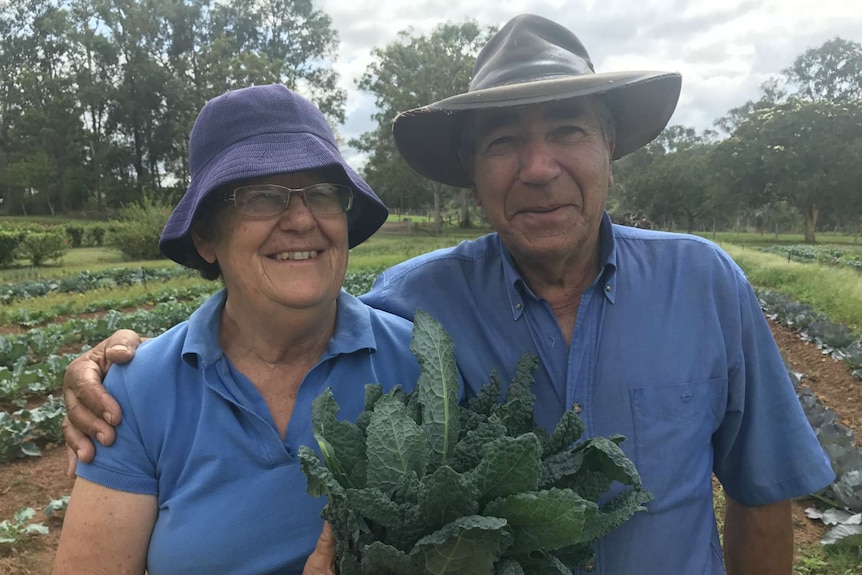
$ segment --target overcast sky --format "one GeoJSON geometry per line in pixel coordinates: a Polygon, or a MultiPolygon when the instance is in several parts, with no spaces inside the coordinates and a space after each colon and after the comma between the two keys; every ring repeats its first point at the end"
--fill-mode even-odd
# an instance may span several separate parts
{"type": "MultiPolygon", "coordinates": [[[[534,13],[566,25],[582,40],[599,72],[630,70],[664,70],[681,72],[683,79],[682,97],[670,124],[683,124],[703,130],[732,108],[758,96],[761,83],[790,65],[798,54],[837,36],[862,43],[862,0],[457,0],[317,0],[317,4],[330,16],[341,40],[337,67],[342,85],[348,92],[346,123],[338,129],[346,140],[372,129],[373,97],[356,89],[356,82],[371,61],[370,51],[395,41],[398,31],[411,29],[418,34],[426,34],[445,21],[457,23],[472,19],[482,26],[501,26],[517,13],[534,13]]],[[[355,166],[364,160],[345,149],[355,166]]]]}

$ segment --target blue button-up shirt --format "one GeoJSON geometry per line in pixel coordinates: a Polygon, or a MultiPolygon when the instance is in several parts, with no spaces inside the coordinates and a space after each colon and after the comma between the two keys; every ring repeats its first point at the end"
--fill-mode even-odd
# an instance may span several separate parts
{"type": "Polygon", "coordinates": [[[191,318],[138,348],[135,362],[110,369],[104,385],[122,406],[123,420],[117,427],[117,439],[111,447],[96,446],[97,455],[91,464],[78,463],[78,476],[117,490],[158,496],[158,515],[149,545],[147,566],[149,575],[189,574],[266,574],[300,575],[322,529],[321,512],[326,499],[309,496],[297,456],[300,445],[316,446],[311,423],[311,402],[329,386],[340,406],[339,418],[355,421],[364,406],[364,385],[377,382],[389,389],[398,383],[410,390],[419,375],[419,366],[408,347],[413,325],[399,317],[369,308],[343,291],[339,297],[335,331],[323,356],[302,381],[284,441],[280,436],[265,401],[252,382],[230,363],[219,344],[220,315],[225,298],[224,290],[208,300],[191,318]]]}
{"type": "Polygon", "coordinates": [[[478,392],[493,368],[509,381],[519,356],[526,350],[538,355],[542,363],[535,377],[535,419],[544,427],[551,430],[566,409],[579,409],[588,436],[626,435],[622,448],[638,467],[645,486],[656,496],[643,512],[599,542],[592,572],[610,575],[715,575],[725,573],[712,504],[711,476],[714,471],[731,497],[745,505],[765,504],[813,492],[834,480],[829,463],[805,418],[757,300],[741,269],[717,246],[698,237],[613,226],[605,214],[601,229],[601,270],[582,296],[572,337],[568,347],[548,303],[529,290],[496,233],[415,258],[384,272],[363,300],[373,306],[410,318],[419,307],[439,319],[452,335],[469,396],[478,392]]]}

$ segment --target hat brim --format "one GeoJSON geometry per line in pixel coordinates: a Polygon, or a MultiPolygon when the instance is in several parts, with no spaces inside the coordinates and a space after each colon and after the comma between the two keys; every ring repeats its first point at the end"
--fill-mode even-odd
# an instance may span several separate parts
{"type": "Polygon", "coordinates": [[[361,176],[346,163],[336,149],[312,133],[274,133],[236,143],[213,159],[193,182],[170,216],[159,242],[160,250],[169,258],[187,267],[200,268],[205,264],[198,254],[191,237],[191,231],[198,208],[206,198],[228,183],[269,176],[336,167],[341,169],[354,190],[353,206],[348,214],[348,241],[350,249],[357,246],[376,232],[387,219],[388,211],[361,176]]]}
{"type": "Polygon", "coordinates": [[[458,152],[464,115],[472,111],[522,106],[592,96],[600,99],[610,111],[615,123],[616,135],[613,159],[618,159],[649,143],[664,129],[676,107],[681,87],[681,76],[677,73],[642,71],[592,74],[581,76],[549,79],[496,87],[453,96],[427,106],[403,112],[394,119],[393,132],[396,144],[402,156],[417,173],[435,181],[455,187],[470,187],[471,177],[463,170],[458,152]]]}

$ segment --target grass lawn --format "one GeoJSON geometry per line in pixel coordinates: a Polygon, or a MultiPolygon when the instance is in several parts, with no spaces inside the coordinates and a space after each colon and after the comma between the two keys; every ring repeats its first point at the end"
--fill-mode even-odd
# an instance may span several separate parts
{"type": "Polygon", "coordinates": [[[354,271],[366,269],[384,269],[408,259],[433,250],[454,246],[462,241],[476,238],[491,231],[487,228],[474,228],[466,230],[447,228],[441,235],[432,235],[426,230],[420,229],[409,236],[401,234],[379,232],[359,246],[350,251],[349,270],[354,271]]]}
{"type": "Polygon", "coordinates": [[[788,260],[783,256],[745,248],[745,246],[727,244],[723,247],[746,273],[752,284],[759,287],[773,289],[796,301],[807,304],[826,315],[833,322],[846,324],[858,333],[862,335],[862,273],[850,268],[829,266],[817,263],[802,263],[788,260]]]}
{"type": "MultiPolygon", "coordinates": [[[[777,239],[775,233],[767,233],[761,234],[754,232],[718,232],[714,234],[712,232],[702,231],[695,234],[720,244],[730,243],[735,244],[754,244],[765,245],[788,244],[804,244],[804,234],[779,234],[777,239]]],[[[816,244],[835,244],[850,245],[854,244],[862,246],[862,237],[850,235],[822,232],[815,235],[816,244]]]]}

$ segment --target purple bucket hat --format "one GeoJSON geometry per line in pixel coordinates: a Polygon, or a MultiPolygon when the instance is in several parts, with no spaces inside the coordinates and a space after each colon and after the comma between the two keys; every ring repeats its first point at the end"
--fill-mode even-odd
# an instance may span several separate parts
{"type": "Polygon", "coordinates": [[[369,238],[386,220],[389,211],[368,185],[345,161],[336,144],[332,130],[321,112],[310,102],[282,85],[272,84],[230,91],[207,102],[198,115],[190,136],[189,147],[190,185],[168,219],[159,242],[159,249],[169,258],[188,267],[199,268],[205,263],[199,256],[191,238],[191,232],[197,210],[206,197],[228,183],[247,179],[332,167],[340,168],[354,191],[353,206],[348,214],[348,240],[350,249],[369,238]]]}

